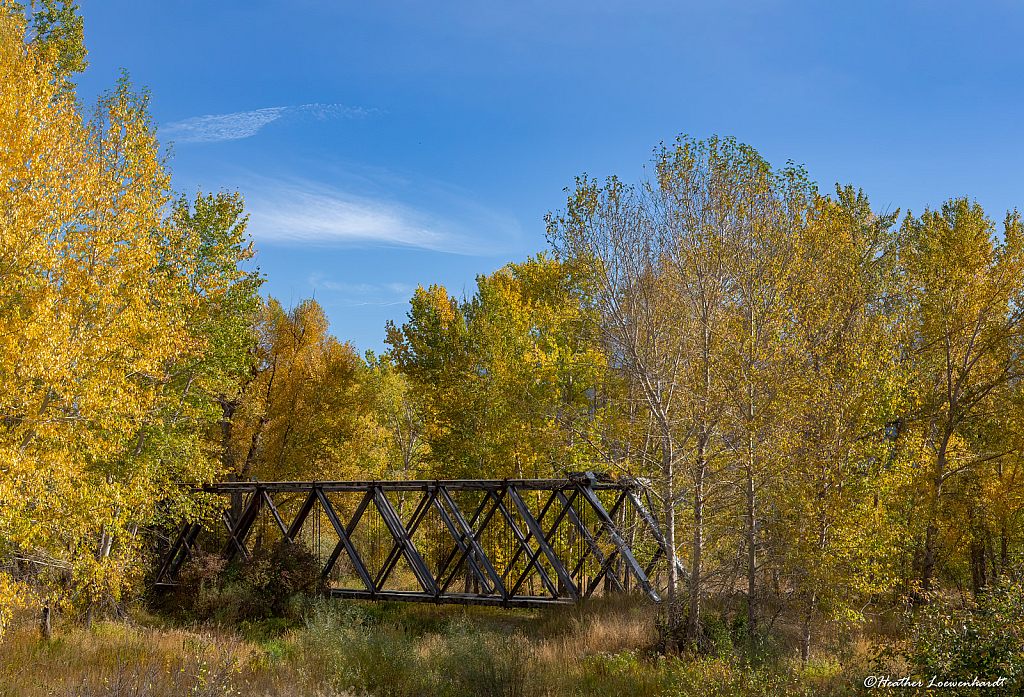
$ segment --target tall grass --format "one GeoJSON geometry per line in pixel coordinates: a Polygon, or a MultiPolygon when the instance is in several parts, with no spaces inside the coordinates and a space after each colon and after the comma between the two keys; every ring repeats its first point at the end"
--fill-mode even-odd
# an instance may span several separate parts
{"type": "Polygon", "coordinates": [[[287,627],[270,622],[254,623],[227,632],[212,628],[151,627],[101,621],[90,631],[69,625],[57,627],[53,641],[42,641],[31,627],[12,632],[0,646],[0,696],[127,696],[136,697],[250,695],[258,696],[443,697],[565,697],[595,695],[785,697],[791,695],[836,695],[852,693],[851,683],[835,665],[819,661],[801,672],[790,667],[744,671],[728,652],[700,657],[665,658],[650,650],[657,640],[655,610],[646,604],[607,600],[553,611],[343,602],[323,599],[307,604],[302,620],[287,627]]]}
{"type": "Polygon", "coordinates": [[[76,628],[59,630],[53,640],[41,640],[34,631],[23,629],[8,636],[0,646],[0,695],[14,697],[45,695],[64,697],[154,697],[162,695],[189,695],[197,697],[215,697],[238,694],[240,670],[252,653],[251,649],[236,640],[177,630],[145,630],[103,621],[90,630],[76,628]]]}

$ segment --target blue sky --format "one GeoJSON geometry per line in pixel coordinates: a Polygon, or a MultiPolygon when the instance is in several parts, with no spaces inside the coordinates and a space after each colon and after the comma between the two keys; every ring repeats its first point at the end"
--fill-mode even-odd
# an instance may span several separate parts
{"type": "Polygon", "coordinates": [[[155,3],[124,0],[81,0],[91,67],[79,79],[79,92],[87,101],[113,86],[122,68],[152,92],[151,110],[163,141],[174,141],[171,165],[176,190],[237,189],[244,193],[268,293],[290,305],[314,294],[330,316],[332,333],[361,349],[383,350],[385,320],[403,321],[415,285],[444,284],[453,294],[472,293],[476,276],[545,249],[543,214],[561,206],[576,174],[638,179],[654,147],[681,134],[735,136],[778,165],[794,159],[826,190],[838,181],[862,187],[876,206],[919,211],[955,196],[970,195],[1000,222],[1007,209],[1024,204],[1024,0],[983,3],[923,2],[575,2],[387,2],[239,1],[155,3]]]}

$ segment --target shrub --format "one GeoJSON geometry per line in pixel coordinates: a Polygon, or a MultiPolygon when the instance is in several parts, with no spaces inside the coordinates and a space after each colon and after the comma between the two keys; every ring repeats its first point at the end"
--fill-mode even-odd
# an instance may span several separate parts
{"type": "Polygon", "coordinates": [[[380,624],[365,607],[349,602],[313,600],[305,617],[305,630],[301,635],[304,652],[304,662],[308,675],[325,677],[333,690],[382,697],[403,697],[419,694],[432,694],[426,688],[430,677],[416,653],[412,636],[393,624],[380,624]]]}
{"type": "Polygon", "coordinates": [[[284,542],[272,548],[269,554],[255,554],[240,568],[239,580],[251,596],[249,611],[244,615],[249,618],[276,617],[294,614],[294,605],[289,602],[294,595],[317,596],[326,593],[326,582],[321,578],[319,563],[313,555],[299,544],[284,542]]]}
{"type": "Polygon", "coordinates": [[[181,573],[175,590],[173,607],[181,614],[191,617],[206,617],[212,614],[219,605],[221,579],[226,562],[219,554],[205,553],[197,553],[181,573]]]}
{"type": "Polygon", "coordinates": [[[1004,676],[1016,682],[1024,675],[1024,588],[1019,584],[1009,584],[995,587],[979,595],[975,601],[956,606],[945,605],[935,601],[920,609],[911,624],[909,639],[905,642],[880,649],[876,660],[882,662],[894,658],[904,660],[919,677],[996,679],[1004,676]]]}
{"type": "Polygon", "coordinates": [[[175,596],[175,613],[192,620],[216,619],[231,621],[259,620],[274,617],[297,618],[301,611],[301,604],[294,603],[296,596],[317,596],[326,593],[326,582],[321,578],[319,565],[315,557],[300,545],[284,542],[266,551],[254,553],[246,562],[226,568],[223,559],[217,555],[208,554],[198,555],[182,573],[175,596]]]}

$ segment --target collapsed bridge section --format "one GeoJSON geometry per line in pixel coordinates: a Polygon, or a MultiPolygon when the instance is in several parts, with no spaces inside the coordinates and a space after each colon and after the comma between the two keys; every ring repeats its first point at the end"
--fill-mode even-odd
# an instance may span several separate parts
{"type": "Polygon", "coordinates": [[[220,553],[229,563],[237,558],[245,562],[267,545],[285,541],[303,545],[322,566],[321,574],[334,597],[380,600],[528,607],[573,603],[596,594],[639,592],[658,602],[659,580],[667,558],[665,540],[647,490],[634,480],[578,471],[563,479],[452,480],[294,482],[226,482],[205,489],[228,499],[219,512],[224,532],[205,530],[200,522],[185,523],[178,531],[155,576],[157,589],[175,588],[180,571],[205,543],[221,541],[220,553]]]}

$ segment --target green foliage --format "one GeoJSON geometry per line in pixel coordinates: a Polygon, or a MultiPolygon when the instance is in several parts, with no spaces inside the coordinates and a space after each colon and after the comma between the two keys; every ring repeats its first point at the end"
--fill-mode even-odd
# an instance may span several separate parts
{"type": "MultiPolygon", "coordinates": [[[[77,13],[79,6],[68,0],[33,0],[29,6],[31,18],[31,35],[27,38],[38,54],[54,63],[54,74],[57,79],[68,81],[73,73],[83,72],[88,65],[86,58],[87,51],[84,45],[84,19],[77,13]]],[[[10,3],[20,10],[26,6],[19,3],[10,3]]]]}
{"type": "MultiPolygon", "coordinates": [[[[19,571],[51,605],[116,606],[139,590],[146,560],[142,554],[148,525],[200,515],[210,498],[195,492],[195,486],[220,478],[219,464],[204,436],[217,415],[207,396],[215,381],[211,325],[221,325],[216,310],[246,274],[238,267],[252,255],[239,224],[208,234],[180,216],[164,217],[170,200],[169,177],[148,112],[148,98],[124,78],[99,101],[90,121],[60,72],[82,67],[73,49],[82,29],[73,5],[52,0],[33,5],[36,36],[25,36],[24,6],[0,4],[0,61],[5,87],[0,96],[1,123],[0,190],[9,221],[0,230],[0,376],[4,429],[0,430],[0,512],[5,567],[18,555],[38,572],[19,571]],[[46,569],[64,569],[68,574],[50,574],[46,569]],[[220,233],[226,244],[212,243],[220,233]]],[[[8,574],[0,573],[0,620],[20,594],[9,592],[8,574]]],[[[240,215],[240,198],[227,201],[235,218],[240,215]]]]}
{"type": "Polygon", "coordinates": [[[387,354],[376,356],[372,351],[368,351],[365,358],[367,368],[365,388],[367,393],[372,396],[372,419],[367,430],[368,457],[364,458],[364,469],[375,478],[388,479],[414,478],[429,453],[429,449],[425,440],[424,403],[417,397],[413,383],[406,374],[398,370],[387,354]]]}
{"type": "Polygon", "coordinates": [[[409,380],[427,446],[420,461],[424,476],[452,478],[544,476],[580,468],[599,452],[592,445],[608,414],[598,395],[606,383],[605,360],[592,331],[593,321],[579,301],[586,294],[590,275],[585,265],[569,265],[542,253],[521,263],[509,264],[488,276],[478,276],[476,293],[464,302],[450,296],[443,287],[417,288],[406,321],[401,327],[387,323],[388,361],[409,380]]]}
{"type": "Polygon", "coordinates": [[[457,695],[472,694],[484,697],[526,697],[542,694],[538,667],[532,645],[521,634],[484,633],[463,622],[450,627],[445,650],[437,661],[434,669],[438,675],[445,675],[446,689],[444,694],[457,695]]]}
{"type": "Polygon", "coordinates": [[[918,609],[911,625],[910,635],[905,643],[887,646],[877,653],[880,661],[897,657],[904,659],[916,674],[928,681],[933,675],[951,679],[996,679],[1004,676],[1016,682],[1024,676],[1024,587],[1020,584],[996,585],[972,601],[951,608],[936,596],[931,603],[918,609]]]}
{"type": "Polygon", "coordinates": [[[745,617],[739,615],[731,627],[724,617],[713,615],[707,615],[703,618],[700,636],[699,648],[708,655],[724,659],[730,659],[734,653],[734,640],[738,644],[744,639],[746,634],[745,617]]]}
{"type": "Polygon", "coordinates": [[[265,280],[257,268],[248,271],[242,267],[254,257],[256,251],[246,233],[247,218],[241,193],[224,191],[204,195],[200,190],[192,201],[183,194],[173,202],[169,223],[176,232],[169,240],[165,263],[183,277],[186,288],[200,300],[191,319],[206,338],[207,350],[200,365],[209,376],[204,387],[210,393],[223,392],[247,377],[252,369],[253,328],[260,305],[259,290],[265,280]]]}

